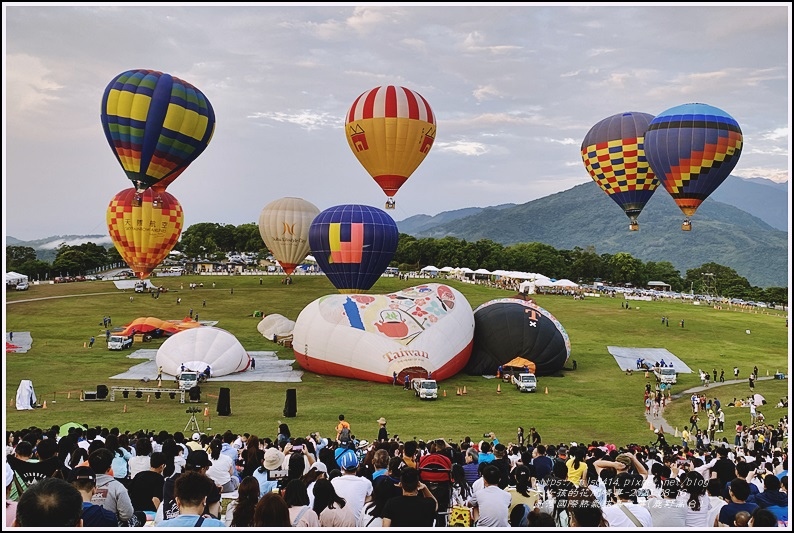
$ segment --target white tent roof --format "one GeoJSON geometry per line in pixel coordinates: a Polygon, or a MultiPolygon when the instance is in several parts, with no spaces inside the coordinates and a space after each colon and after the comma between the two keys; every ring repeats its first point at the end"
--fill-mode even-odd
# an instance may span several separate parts
{"type": "Polygon", "coordinates": [[[460,272],[465,274],[469,273],[473,273],[474,271],[467,267],[462,268],[456,269],[460,272]]]}
{"type": "Polygon", "coordinates": [[[436,267],[432,265],[429,265],[424,267],[419,271],[427,272],[425,271],[431,271],[436,272],[440,270],[436,267]]]}
{"type": "Polygon", "coordinates": [[[556,283],[547,278],[540,278],[535,280],[535,285],[538,286],[557,286],[556,283]]]}
{"type": "Polygon", "coordinates": [[[454,269],[453,268],[448,266],[444,266],[446,267],[441,268],[440,271],[443,272],[449,273],[450,272],[454,269]]]}
{"type": "Polygon", "coordinates": [[[554,285],[564,287],[579,287],[579,285],[567,279],[563,279],[555,282],[554,285]]]}
{"type": "Polygon", "coordinates": [[[28,276],[11,271],[12,272],[7,272],[5,276],[5,280],[6,284],[11,283],[17,283],[21,281],[28,281],[28,276]]]}
{"type": "Polygon", "coordinates": [[[484,268],[480,268],[474,271],[475,274],[485,274],[489,275],[493,273],[484,268]]]}

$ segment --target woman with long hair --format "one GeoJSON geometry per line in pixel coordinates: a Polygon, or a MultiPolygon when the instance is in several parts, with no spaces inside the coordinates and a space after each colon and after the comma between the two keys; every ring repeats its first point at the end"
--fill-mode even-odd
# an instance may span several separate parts
{"type": "Polygon", "coordinates": [[[688,471],[682,478],[677,499],[685,501],[687,507],[686,518],[686,528],[695,527],[704,528],[713,526],[713,524],[707,524],[707,520],[710,506],[710,501],[706,492],[706,484],[702,475],[695,471],[688,471]]]}
{"type": "Polygon", "coordinates": [[[587,487],[575,487],[568,495],[567,502],[568,527],[609,527],[605,518],[601,507],[592,491],[587,487]]]}
{"type": "Polygon", "coordinates": [[[453,463],[451,472],[452,478],[452,492],[451,501],[452,505],[461,506],[466,505],[466,502],[473,492],[471,484],[467,480],[463,465],[457,463],[453,463]]]}
{"type": "Polygon", "coordinates": [[[113,434],[108,434],[105,441],[105,447],[112,451],[114,454],[111,466],[115,479],[122,483],[125,487],[129,485],[129,479],[128,461],[132,458],[132,454],[127,450],[120,446],[118,437],[113,434]]]}
{"type": "Polygon", "coordinates": [[[573,446],[570,451],[572,456],[566,461],[566,465],[568,468],[567,479],[576,486],[584,486],[583,480],[586,480],[586,477],[588,465],[586,464],[585,459],[587,449],[583,446],[573,446]]]}
{"type": "Polygon", "coordinates": [[[356,526],[356,520],[354,514],[344,499],[337,494],[330,480],[324,479],[318,479],[314,486],[314,498],[313,510],[317,514],[321,527],[346,527],[351,528],[356,526]]]}
{"type": "Polygon", "coordinates": [[[539,499],[539,492],[532,490],[532,484],[533,478],[530,466],[524,465],[518,465],[510,472],[510,482],[506,490],[511,496],[511,502],[509,506],[509,513],[517,504],[526,504],[531,511],[537,506],[539,499]]]}
{"type": "Polygon", "coordinates": [[[181,474],[186,464],[186,459],[183,455],[183,448],[177,444],[176,440],[172,438],[167,438],[162,445],[162,452],[166,458],[166,467],[163,472],[164,477],[169,477],[173,474],[181,474]]]}
{"type": "Polygon", "coordinates": [[[283,497],[277,492],[269,492],[264,495],[256,505],[254,512],[253,527],[290,527],[291,525],[289,510],[288,506],[283,497]]]}
{"type": "Polygon", "coordinates": [[[364,528],[368,528],[382,527],[383,510],[387,501],[394,496],[392,489],[393,485],[391,486],[386,482],[374,483],[371,500],[364,505],[360,514],[356,527],[364,528]]]}
{"type": "Polygon", "coordinates": [[[252,476],[248,476],[243,478],[238,487],[238,497],[230,502],[227,507],[225,515],[225,523],[227,527],[249,527],[253,525],[254,515],[255,508],[260,498],[260,489],[258,480],[252,476]]]}
{"type": "Polygon", "coordinates": [[[241,478],[251,475],[261,465],[264,458],[264,451],[262,448],[262,444],[258,436],[254,435],[250,435],[246,443],[246,447],[241,456],[243,461],[243,468],[240,474],[241,478]]]}
{"type": "Polygon", "coordinates": [[[278,427],[277,444],[283,451],[285,446],[289,441],[291,435],[289,427],[286,423],[279,423],[278,427]]]}
{"type": "Polygon", "coordinates": [[[143,471],[148,471],[150,468],[150,456],[153,451],[153,449],[150,438],[147,436],[142,436],[136,440],[135,445],[136,452],[134,457],[131,457],[128,462],[129,474],[130,479],[135,477],[136,474],[143,471]]]}
{"type": "Polygon", "coordinates": [[[211,441],[210,446],[210,457],[211,466],[206,470],[206,475],[211,478],[216,485],[221,487],[222,493],[235,491],[239,485],[239,480],[235,474],[235,465],[231,458],[227,455],[221,453],[222,445],[222,441],[216,438],[211,441]]]}
{"type": "Polygon", "coordinates": [[[283,497],[289,508],[290,523],[292,527],[319,527],[320,525],[318,517],[309,504],[309,498],[306,486],[301,479],[294,479],[288,482],[283,492],[283,497]]]}

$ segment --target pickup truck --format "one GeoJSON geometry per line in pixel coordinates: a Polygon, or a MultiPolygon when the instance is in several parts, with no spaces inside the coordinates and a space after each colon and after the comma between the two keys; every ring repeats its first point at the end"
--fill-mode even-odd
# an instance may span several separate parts
{"type": "Polygon", "coordinates": [[[416,378],[412,380],[412,387],[415,393],[415,395],[421,399],[438,399],[438,386],[436,380],[431,379],[416,378]]]}
{"type": "Polygon", "coordinates": [[[512,382],[520,392],[536,392],[537,386],[537,381],[536,376],[532,373],[520,373],[512,376],[512,382]]]}
{"type": "Polygon", "coordinates": [[[131,336],[111,335],[108,341],[108,350],[121,350],[126,349],[131,347],[133,343],[133,339],[131,336]]]}

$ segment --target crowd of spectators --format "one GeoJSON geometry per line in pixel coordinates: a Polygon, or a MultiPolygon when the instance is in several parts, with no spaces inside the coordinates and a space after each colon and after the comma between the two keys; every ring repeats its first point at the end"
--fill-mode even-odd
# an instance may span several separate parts
{"type": "Polygon", "coordinates": [[[337,427],[337,435],[326,439],[317,432],[295,438],[286,424],[280,424],[274,438],[228,431],[218,434],[138,431],[134,432],[102,427],[30,428],[6,433],[6,526],[108,527],[152,525],[166,527],[423,527],[457,525],[488,527],[681,527],[788,526],[788,433],[770,444],[747,438],[735,444],[727,442],[617,445],[605,442],[544,444],[535,429],[530,443],[503,442],[493,433],[481,440],[464,439],[456,443],[442,439],[404,441],[379,431],[380,440],[367,441],[337,427]]]}

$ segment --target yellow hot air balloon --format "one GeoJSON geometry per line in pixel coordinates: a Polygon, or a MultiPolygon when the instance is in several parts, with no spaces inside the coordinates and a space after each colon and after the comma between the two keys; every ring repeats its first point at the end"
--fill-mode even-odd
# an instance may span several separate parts
{"type": "Polygon", "coordinates": [[[138,278],[145,279],[157,267],[173,248],[178,241],[183,227],[183,209],[175,197],[169,193],[164,191],[158,193],[149,188],[140,193],[133,187],[121,191],[112,199],[107,210],[106,218],[110,236],[121,256],[138,278]]]}
{"type": "Polygon", "coordinates": [[[297,266],[305,259],[310,250],[308,235],[311,224],[320,211],[315,205],[301,198],[291,197],[285,197],[274,201],[266,205],[260,214],[259,221],[259,228],[260,234],[265,244],[273,255],[277,259],[288,276],[292,273],[297,266]]]}
{"type": "Polygon", "coordinates": [[[361,94],[352,105],[346,117],[346,135],[349,146],[359,161],[388,197],[386,209],[394,209],[393,197],[397,191],[423,161],[433,144],[436,136],[436,123],[435,116],[429,104],[418,92],[402,87],[389,85],[377,87],[361,94]]]}

